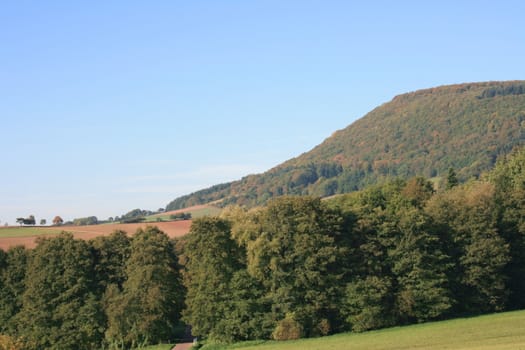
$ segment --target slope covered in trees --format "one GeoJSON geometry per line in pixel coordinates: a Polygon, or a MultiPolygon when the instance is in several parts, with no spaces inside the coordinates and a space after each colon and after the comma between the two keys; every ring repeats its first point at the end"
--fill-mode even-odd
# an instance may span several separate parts
{"type": "Polygon", "coordinates": [[[459,185],[451,174],[448,183],[437,192],[427,178],[398,179],[325,200],[309,196],[285,196],[271,200],[267,205],[251,209],[233,205],[222,211],[219,217],[204,217],[194,220],[189,234],[175,242],[154,226],[140,229],[131,238],[121,231],[89,241],[77,240],[70,234],[40,239],[34,250],[16,247],[0,252],[0,338],[20,344],[22,349],[126,349],[175,340],[180,319],[192,326],[195,335],[220,342],[253,339],[293,339],[350,331],[358,332],[378,328],[492,312],[525,308],[525,147],[499,160],[495,168],[478,178],[459,185]]]}
{"type": "Polygon", "coordinates": [[[525,308],[525,287],[523,283],[525,231],[524,221],[525,213],[525,148],[498,163],[497,167],[482,178],[435,192],[428,180],[419,176],[408,180],[399,179],[325,201],[307,196],[278,198],[271,201],[266,206],[249,210],[235,207],[225,210],[220,218],[205,218],[196,220],[190,233],[183,240],[184,279],[187,287],[186,308],[182,317],[193,325],[195,334],[217,340],[273,339],[282,340],[321,335],[351,330],[356,332],[398,325],[506,310],[525,308]]]}
{"type": "Polygon", "coordinates": [[[380,106],[344,129],[336,132],[317,147],[262,174],[248,176],[238,181],[217,185],[177,199],[168,204],[167,209],[171,210],[218,200],[224,205],[232,203],[251,206],[265,203],[268,199],[282,195],[305,195],[326,196],[354,191],[393,177],[409,178],[415,176],[446,178],[449,169],[454,168],[459,179],[463,181],[479,174],[493,166],[497,157],[508,152],[516,145],[525,141],[525,81],[508,81],[452,85],[417,91],[397,96],[391,101],[380,106]]]}

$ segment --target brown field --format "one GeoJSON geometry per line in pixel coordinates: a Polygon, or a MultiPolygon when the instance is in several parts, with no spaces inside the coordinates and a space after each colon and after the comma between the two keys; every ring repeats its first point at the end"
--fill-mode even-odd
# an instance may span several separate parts
{"type": "MultiPolygon", "coordinates": [[[[189,232],[191,224],[191,220],[185,221],[159,222],[152,223],[114,224],[108,224],[84,226],[63,226],[59,228],[63,231],[70,232],[77,238],[89,240],[98,236],[108,235],[117,230],[121,230],[133,235],[138,228],[143,228],[147,226],[156,226],[172,238],[182,236],[189,232]]],[[[47,237],[56,235],[57,227],[43,227],[38,229],[51,232],[47,234],[43,232],[41,234],[15,237],[0,237],[0,249],[6,250],[10,247],[18,245],[22,245],[28,248],[35,248],[37,237],[47,237]]]]}

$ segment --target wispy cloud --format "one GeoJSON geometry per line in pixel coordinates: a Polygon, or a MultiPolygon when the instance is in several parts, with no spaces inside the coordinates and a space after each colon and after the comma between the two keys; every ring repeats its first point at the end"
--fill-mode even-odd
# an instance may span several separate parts
{"type": "Polygon", "coordinates": [[[193,186],[184,185],[178,186],[165,185],[167,186],[160,185],[158,186],[152,186],[146,185],[144,186],[133,186],[121,188],[114,191],[115,193],[136,194],[164,194],[168,193],[183,194],[192,192],[196,190],[193,186]]]}
{"type": "Polygon", "coordinates": [[[156,182],[187,181],[193,182],[205,180],[206,182],[211,181],[211,183],[235,180],[247,175],[264,171],[263,167],[245,164],[222,164],[218,165],[212,165],[190,170],[174,172],[173,174],[147,174],[127,177],[122,179],[123,182],[132,183],[156,182]]]}
{"type": "Polygon", "coordinates": [[[174,197],[187,194],[220,183],[237,180],[247,175],[264,171],[262,168],[247,164],[220,164],[216,165],[205,166],[194,169],[189,169],[171,174],[149,174],[130,176],[120,179],[121,186],[116,186],[113,191],[115,193],[138,194],[164,194],[168,193],[173,194],[174,197]]]}

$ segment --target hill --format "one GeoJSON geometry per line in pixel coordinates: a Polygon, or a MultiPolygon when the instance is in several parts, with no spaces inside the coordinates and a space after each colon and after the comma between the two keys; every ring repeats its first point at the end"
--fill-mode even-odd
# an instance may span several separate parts
{"type": "Polygon", "coordinates": [[[391,101],[378,107],[344,129],[337,131],[314,149],[279,165],[261,174],[247,176],[238,181],[217,185],[176,199],[167,205],[167,211],[215,201],[218,205],[237,204],[251,206],[263,204],[270,198],[286,194],[327,196],[354,191],[392,177],[407,178],[418,175],[438,179],[444,176],[449,168],[454,168],[460,180],[475,177],[492,166],[499,155],[508,153],[511,149],[525,140],[525,81],[473,83],[445,86],[411,92],[394,97],[391,101]]]}

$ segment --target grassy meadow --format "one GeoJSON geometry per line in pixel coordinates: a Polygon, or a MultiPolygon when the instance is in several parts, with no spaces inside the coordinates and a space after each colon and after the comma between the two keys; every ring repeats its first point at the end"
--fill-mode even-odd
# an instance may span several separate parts
{"type": "Polygon", "coordinates": [[[191,214],[192,219],[194,219],[206,216],[213,216],[217,215],[221,212],[221,208],[213,206],[195,206],[197,207],[192,207],[182,210],[171,211],[166,213],[152,215],[145,218],[145,222],[151,222],[153,223],[158,221],[158,219],[165,221],[169,221],[173,220],[169,217],[173,214],[178,213],[182,213],[182,212],[191,214]]]}
{"type": "Polygon", "coordinates": [[[227,346],[210,344],[204,346],[202,350],[228,350],[232,349],[253,350],[362,350],[427,349],[476,350],[525,350],[525,311],[518,311],[467,318],[421,324],[360,333],[348,333],[325,337],[283,342],[272,341],[239,343],[227,346]]]}
{"type": "Polygon", "coordinates": [[[10,226],[8,227],[0,227],[0,238],[5,237],[5,238],[34,236],[43,235],[58,234],[64,230],[60,228],[37,227],[33,227],[23,226],[20,227],[10,226]]]}

